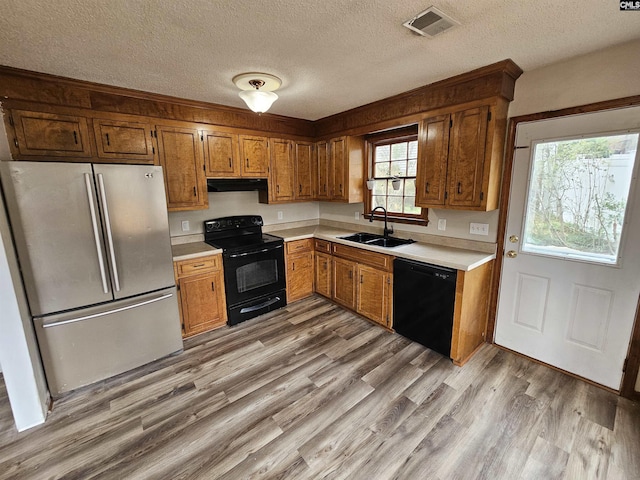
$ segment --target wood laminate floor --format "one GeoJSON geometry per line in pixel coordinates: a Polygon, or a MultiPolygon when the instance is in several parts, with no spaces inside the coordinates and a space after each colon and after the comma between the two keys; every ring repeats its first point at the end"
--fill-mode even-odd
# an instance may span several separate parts
{"type": "Polygon", "coordinates": [[[223,328],[191,339],[185,342],[185,352],[70,394],[57,401],[45,424],[20,434],[15,431],[4,386],[0,387],[0,479],[251,479],[255,478],[312,479],[328,478],[379,479],[630,479],[640,479],[640,405],[486,344],[464,368],[455,367],[450,360],[396,334],[390,333],[320,298],[313,297],[232,328],[223,328]]]}

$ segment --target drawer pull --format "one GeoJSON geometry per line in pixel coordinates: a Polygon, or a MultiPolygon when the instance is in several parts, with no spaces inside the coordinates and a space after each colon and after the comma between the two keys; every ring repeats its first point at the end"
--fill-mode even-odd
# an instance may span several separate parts
{"type": "Polygon", "coordinates": [[[194,268],[199,268],[205,266],[205,264],[203,263],[199,264],[195,264],[191,266],[194,268]]]}

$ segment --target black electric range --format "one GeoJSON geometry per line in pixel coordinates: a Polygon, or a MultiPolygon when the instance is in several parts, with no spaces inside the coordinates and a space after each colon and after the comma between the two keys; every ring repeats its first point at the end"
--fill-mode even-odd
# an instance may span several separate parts
{"type": "Polygon", "coordinates": [[[284,251],[284,242],[282,238],[262,233],[263,220],[261,216],[252,215],[248,216],[232,216],[204,221],[205,243],[223,250],[223,261],[228,320],[228,325],[234,325],[286,305],[286,289],[284,251]]]}

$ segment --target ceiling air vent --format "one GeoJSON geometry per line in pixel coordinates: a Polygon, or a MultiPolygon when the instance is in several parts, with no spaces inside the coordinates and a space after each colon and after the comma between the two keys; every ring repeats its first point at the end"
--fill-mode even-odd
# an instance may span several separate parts
{"type": "Polygon", "coordinates": [[[460,23],[431,5],[431,7],[404,23],[402,25],[423,36],[433,37],[440,34],[456,25],[460,25],[460,23]]]}

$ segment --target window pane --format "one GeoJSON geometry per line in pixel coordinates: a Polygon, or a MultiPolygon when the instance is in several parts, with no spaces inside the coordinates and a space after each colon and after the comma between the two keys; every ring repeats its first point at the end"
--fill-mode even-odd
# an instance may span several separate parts
{"type": "Polygon", "coordinates": [[[408,147],[408,158],[411,159],[417,159],[417,146],[418,142],[416,141],[410,141],[408,147]]]}
{"type": "Polygon", "coordinates": [[[403,185],[404,180],[399,179],[395,181],[399,184],[397,191],[393,186],[393,181],[388,181],[388,187],[387,191],[389,196],[403,196],[404,192],[403,185]]]}
{"type": "Polygon", "coordinates": [[[376,207],[381,206],[386,208],[386,196],[372,196],[372,209],[376,207]]]}
{"type": "Polygon", "coordinates": [[[384,195],[386,194],[387,186],[387,181],[385,180],[376,180],[372,192],[373,195],[384,195]]]}
{"type": "Polygon", "coordinates": [[[387,207],[388,213],[402,213],[403,209],[403,197],[399,196],[401,197],[388,197],[388,205],[387,207]]]}
{"type": "Polygon", "coordinates": [[[379,146],[375,148],[375,162],[380,162],[389,161],[390,157],[390,145],[386,145],[382,146],[379,146]]]}
{"type": "Polygon", "coordinates": [[[401,143],[393,144],[391,146],[391,160],[405,160],[407,157],[407,145],[406,141],[401,143]]]}
{"type": "Polygon", "coordinates": [[[408,176],[415,177],[417,172],[417,160],[409,160],[408,162],[408,166],[406,176],[408,176]]]}
{"type": "Polygon", "coordinates": [[[407,196],[404,200],[404,213],[407,214],[420,214],[421,212],[421,208],[415,206],[415,197],[411,196],[411,197],[407,196]]]}
{"type": "Polygon", "coordinates": [[[391,162],[391,175],[394,176],[402,176],[402,177],[406,176],[407,168],[407,162],[405,161],[399,161],[394,162],[391,162]]]}
{"type": "Polygon", "coordinates": [[[522,248],[526,252],[610,264],[617,263],[618,251],[637,147],[639,133],[538,143],[534,148],[522,248]]]}
{"type": "Polygon", "coordinates": [[[414,197],[415,195],[415,179],[409,179],[405,180],[404,192],[406,196],[410,196],[414,197]]]}
{"type": "Polygon", "coordinates": [[[374,175],[376,178],[387,177],[391,176],[390,171],[390,165],[387,161],[387,163],[376,163],[375,166],[374,175]]]}

